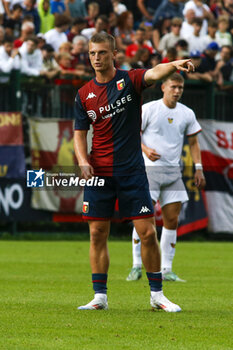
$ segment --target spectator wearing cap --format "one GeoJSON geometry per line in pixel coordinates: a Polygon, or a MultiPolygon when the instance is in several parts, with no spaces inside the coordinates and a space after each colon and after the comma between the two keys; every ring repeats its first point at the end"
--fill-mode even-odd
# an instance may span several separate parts
{"type": "Polygon", "coordinates": [[[23,23],[21,27],[21,33],[19,38],[14,41],[14,48],[18,48],[21,47],[24,42],[30,37],[34,34],[35,30],[35,25],[31,21],[27,21],[23,23]]]}
{"type": "Polygon", "coordinates": [[[143,19],[146,20],[153,22],[152,21],[154,17],[155,13],[157,9],[161,4],[163,0],[155,0],[157,1],[151,0],[137,0],[137,5],[143,16],[143,19]]]}
{"type": "Polygon", "coordinates": [[[49,44],[54,48],[55,52],[58,52],[60,45],[68,40],[66,35],[65,32],[66,32],[68,28],[70,23],[70,19],[68,16],[60,14],[58,14],[55,18],[55,28],[52,29],[46,33],[45,34],[45,38],[47,43],[49,44]]]}
{"type": "Polygon", "coordinates": [[[93,28],[86,28],[81,31],[81,35],[82,35],[88,39],[89,41],[93,34],[104,32],[103,31],[107,32],[109,27],[109,22],[107,16],[103,15],[99,15],[101,16],[98,16],[95,23],[95,27],[93,28]]]}
{"type": "Polygon", "coordinates": [[[147,49],[149,53],[150,54],[154,53],[154,49],[150,46],[146,45],[145,41],[146,37],[145,35],[146,33],[144,29],[139,27],[136,32],[135,37],[134,43],[128,46],[126,50],[126,56],[130,59],[132,59],[135,55],[139,49],[147,49]]]}
{"type": "Polygon", "coordinates": [[[113,33],[116,39],[116,45],[118,50],[126,50],[128,45],[132,44],[134,40],[135,32],[133,28],[134,26],[134,19],[133,15],[131,11],[126,11],[121,14],[118,18],[118,24],[113,33]]]}
{"type": "Polygon", "coordinates": [[[84,18],[78,17],[73,20],[69,33],[67,35],[68,41],[72,42],[74,37],[78,35],[81,35],[81,31],[86,28],[87,24],[86,20],[84,18]]]}
{"type": "Polygon", "coordinates": [[[53,28],[54,28],[54,16],[50,11],[50,1],[48,0],[40,0],[38,4],[38,11],[40,18],[40,33],[42,33],[44,34],[53,28]]]}
{"type": "Polygon", "coordinates": [[[5,32],[7,36],[13,36],[14,38],[18,38],[20,35],[20,33],[22,22],[23,7],[19,4],[15,4],[12,9],[10,18],[5,14],[4,16],[3,25],[5,29],[5,32]]]}
{"type": "Polygon", "coordinates": [[[165,57],[168,49],[170,47],[174,47],[179,40],[181,39],[180,32],[182,23],[182,19],[176,17],[172,19],[171,24],[171,32],[166,34],[161,38],[158,49],[162,53],[163,57],[165,57]]]}
{"type": "Polygon", "coordinates": [[[87,22],[88,28],[93,28],[95,25],[96,18],[98,17],[99,13],[99,4],[95,2],[93,2],[88,5],[87,12],[88,14],[86,18],[85,18],[87,22]]]}
{"type": "Polygon", "coordinates": [[[152,23],[148,22],[141,22],[139,26],[139,28],[143,28],[145,31],[145,44],[148,46],[153,47],[152,40],[153,32],[153,28],[152,23]]]}
{"type": "Polygon", "coordinates": [[[228,32],[229,24],[229,17],[224,15],[223,15],[218,18],[218,29],[216,33],[216,41],[219,45],[221,47],[224,45],[228,45],[232,46],[232,37],[229,31],[228,32]]]}
{"type": "Polygon", "coordinates": [[[23,73],[30,76],[39,76],[42,70],[42,62],[43,62],[41,50],[37,48],[38,40],[36,36],[31,36],[26,40],[20,48],[19,50],[21,57],[21,67],[22,73],[23,73]]]}
{"type": "Polygon", "coordinates": [[[220,48],[216,42],[212,42],[210,43],[209,43],[204,52],[202,55],[202,60],[200,65],[198,69],[199,72],[203,73],[207,72],[213,77],[215,76],[216,60],[216,56],[219,51],[220,48]]]}
{"type": "Polygon", "coordinates": [[[48,79],[52,79],[56,77],[59,74],[60,70],[59,66],[56,61],[54,57],[54,50],[52,46],[48,44],[45,44],[41,49],[43,61],[42,68],[42,75],[46,77],[48,79]]]}
{"type": "Polygon", "coordinates": [[[210,73],[201,71],[199,69],[200,66],[202,61],[201,52],[197,50],[193,50],[195,51],[191,51],[190,56],[195,67],[195,71],[191,73],[184,73],[184,75],[186,79],[197,80],[201,80],[207,82],[212,82],[213,80],[213,79],[210,73]]]}
{"type": "Polygon", "coordinates": [[[204,34],[206,35],[207,34],[207,30],[208,24],[207,20],[214,19],[214,16],[209,7],[205,4],[204,4],[202,0],[188,0],[190,1],[186,2],[183,12],[183,13],[185,17],[186,12],[190,9],[194,10],[195,14],[195,17],[198,17],[202,19],[203,21],[203,30],[200,35],[204,34]]]}
{"type": "Polygon", "coordinates": [[[2,46],[0,48],[0,71],[5,73],[9,73],[10,72],[14,69],[19,69],[20,67],[20,57],[18,51],[18,49],[13,49],[13,38],[11,37],[5,36],[4,42],[2,46]]]}
{"type": "Polygon", "coordinates": [[[33,22],[35,26],[35,32],[36,34],[40,32],[40,19],[37,8],[36,7],[36,0],[24,0],[24,5],[23,16],[29,15],[33,17],[33,22]]]}
{"type": "Polygon", "coordinates": [[[201,36],[200,33],[202,25],[202,19],[198,17],[195,17],[193,21],[193,27],[194,29],[193,34],[192,34],[188,37],[185,39],[188,41],[189,45],[189,52],[193,51],[198,50],[201,52],[203,52],[207,45],[205,36],[201,36]]]}

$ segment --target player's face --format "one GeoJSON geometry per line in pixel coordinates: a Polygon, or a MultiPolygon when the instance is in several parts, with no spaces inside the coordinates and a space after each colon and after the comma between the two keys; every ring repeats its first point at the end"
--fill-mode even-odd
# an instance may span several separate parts
{"type": "Polygon", "coordinates": [[[115,51],[112,51],[108,42],[96,43],[89,42],[89,56],[91,63],[92,66],[96,72],[101,72],[103,73],[107,71],[113,67],[113,62],[115,55],[115,51]]]}
{"type": "Polygon", "coordinates": [[[182,95],[184,87],[184,83],[182,82],[170,80],[167,80],[162,86],[162,90],[164,94],[164,97],[169,103],[175,105],[177,101],[178,102],[182,95]]]}

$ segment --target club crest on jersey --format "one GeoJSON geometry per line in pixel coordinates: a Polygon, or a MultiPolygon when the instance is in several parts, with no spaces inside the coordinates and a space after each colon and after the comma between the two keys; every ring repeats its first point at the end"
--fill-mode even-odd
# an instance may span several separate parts
{"type": "Polygon", "coordinates": [[[173,118],[168,118],[168,120],[169,124],[173,123],[173,118]]]}
{"type": "Polygon", "coordinates": [[[88,213],[89,211],[89,202],[83,202],[83,210],[82,208],[83,213],[88,213]]]}
{"type": "Polygon", "coordinates": [[[123,78],[122,79],[116,82],[117,88],[120,92],[121,89],[122,91],[125,86],[125,82],[123,78]]]}

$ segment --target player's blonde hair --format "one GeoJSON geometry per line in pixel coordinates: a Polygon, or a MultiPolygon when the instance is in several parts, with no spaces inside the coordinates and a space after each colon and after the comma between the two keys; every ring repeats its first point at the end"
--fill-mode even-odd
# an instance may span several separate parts
{"type": "Polygon", "coordinates": [[[116,47],[115,38],[111,35],[105,32],[100,32],[102,33],[97,33],[92,36],[89,42],[96,43],[108,42],[110,47],[112,51],[114,51],[116,47]]]}
{"type": "Polygon", "coordinates": [[[166,77],[163,81],[164,84],[165,82],[170,80],[179,82],[184,83],[184,79],[182,75],[178,73],[176,73],[176,72],[166,77]]]}

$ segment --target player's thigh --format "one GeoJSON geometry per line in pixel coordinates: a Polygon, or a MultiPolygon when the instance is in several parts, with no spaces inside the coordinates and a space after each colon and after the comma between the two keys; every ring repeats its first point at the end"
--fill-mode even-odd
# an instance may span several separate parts
{"type": "Polygon", "coordinates": [[[138,174],[140,175],[122,176],[117,177],[118,185],[118,190],[117,194],[119,203],[119,210],[121,218],[130,219],[134,219],[146,217],[154,217],[154,210],[152,202],[149,191],[149,186],[146,174],[138,174]]]}
{"type": "Polygon", "coordinates": [[[180,202],[183,203],[187,201],[188,201],[188,196],[183,182],[182,179],[178,179],[178,180],[171,184],[166,186],[162,186],[161,188],[160,197],[159,197],[161,208],[162,208],[166,205],[172,203],[180,202]]]}
{"type": "Polygon", "coordinates": [[[83,215],[84,219],[91,220],[101,220],[110,219],[114,214],[114,210],[116,199],[116,188],[115,183],[113,178],[109,177],[104,178],[105,181],[104,186],[99,187],[97,186],[89,186],[91,187],[86,186],[84,190],[83,211],[83,215]]]}

